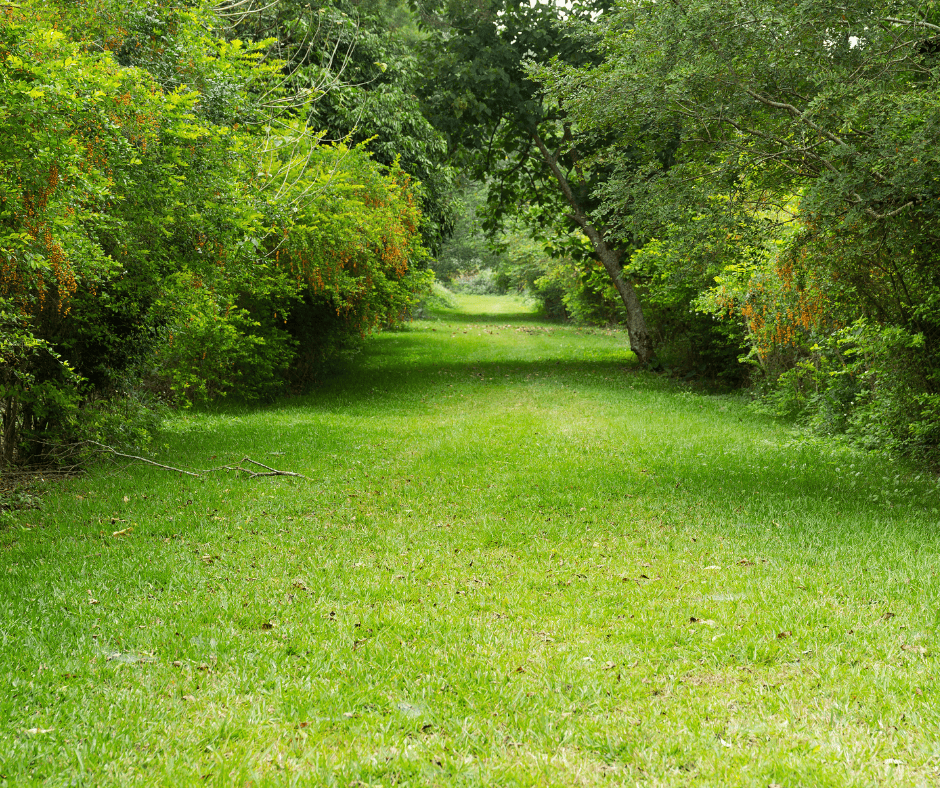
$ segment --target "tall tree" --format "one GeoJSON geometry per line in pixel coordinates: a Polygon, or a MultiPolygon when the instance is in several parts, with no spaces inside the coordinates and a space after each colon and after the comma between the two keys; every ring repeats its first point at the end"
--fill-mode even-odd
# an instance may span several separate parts
{"type": "Polygon", "coordinates": [[[851,4],[768,0],[679,0],[670,3],[624,2],[608,27],[602,45],[604,63],[596,69],[552,68],[551,92],[566,106],[584,133],[612,138],[622,150],[635,144],[637,127],[652,123],[679,129],[678,166],[636,176],[631,153],[613,153],[615,176],[599,187],[611,218],[634,232],[644,232],[626,216],[615,217],[618,205],[641,202],[650,207],[639,217],[653,224],[691,190],[719,195],[751,213],[792,215],[797,194],[805,237],[826,245],[837,235],[842,257],[857,286],[853,298],[888,320],[914,321],[918,291],[933,277],[940,243],[937,173],[940,166],[935,140],[940,136],[940,11],[936,3],[864,1],[851,4]]]}
{"type": "Polygon", "coordinates": [[[610,16],[598,49],[604,61],[591,70],[556,64],[546,71],[549,93],[562,102],[582,133],[613,140],[605,155],[614,172],[599,188],[603,216],[622,233],[658,233],[666,220],[681,228],[667,239],[676,258],[696,253],[685,241],[695,237],[681,211],[694,205],[693,221],[719,227],[733,245],[748,246],[735,224],[751,219],[753,259],[726,272],[720,287],[703,300],[718,313],[732,316],[747,328],[753,352],[771,379],[811,374],[812,399],[843,403],[825,421],[882,436],[889,421],[895,442],[940,442],[940,151],[940,4],[908,0],[861,0],[853,3],[768,0],[673,0],[627,0],[610,16]],[[675,167],[638,173],[626,148],[636,143],[638,127],[671,125],[678,132],[675,167]],[[643,206],[641,211],[623,212],[624,205],[643,206]]]}
{"type": "Polygon", "coordinates": [[[447,138],[451,155],[488,184],[493,223],[523,204],[544,221],[557,223],[562,216],[588,238],[625,306],[631,348],[643,364],[654,357],[654,347],[638,292],[638,283],[623,267],[630,245],[613,240],[606,227],[592,218],[593,190],[603,171],[584,162],[582,146],[574,145],[572,124],[562,103],[546,101],[539,85],[527,72],[527,62],[546,62],[554,58],[570,64],[586,64],[593,56],[582,37],[569,34],[564,25],[594,17],[604,10],[605,2],[582,2],[569,9],[552,1],[482,0],[475,3],[454,2],[423,7],[423,20],[430,32],[426,45],[426,80],[421,92],[427,114],[447,138]]]}

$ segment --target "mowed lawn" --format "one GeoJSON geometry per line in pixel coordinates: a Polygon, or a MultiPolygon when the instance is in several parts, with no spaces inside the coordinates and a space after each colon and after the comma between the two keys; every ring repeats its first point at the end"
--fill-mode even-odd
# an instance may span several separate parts
{"type": "Polygon", "coordinates": [[[709,394],[635,369],[625,333],[541,323],[519,299],[463,296],[458,308],[375,338],[342,372],[309,395],[258,408],[224,407],[175,415],[153,460],[193,470],[260,463],[307,477],[266,477],[219,469],[194,478],[140,463],[101,464],[82,477],[50,485],[42,510],[24,511],[0,536],[0,784],[116,786],[408,785],[503,786],[928,786],[940,784],[940,548],[937,481],[896,461],[813,440],[750,411],[743,397],[709,394]]]}

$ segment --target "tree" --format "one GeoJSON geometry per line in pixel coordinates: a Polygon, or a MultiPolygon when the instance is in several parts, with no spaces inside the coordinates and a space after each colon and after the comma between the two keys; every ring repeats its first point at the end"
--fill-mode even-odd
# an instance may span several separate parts
{"type": "Polygon", "coordinates": [[[623,267],[628,245],[614,242],[605,226],[592,218],[592,191],[604,172],[585,163],[580,146],[574,145],[572,125],[563,104],[546,101],[538,84],[526,72],[528,61],[544,63],[553,58],[573,64],[586,62],[592,56],[581,38],[566,33],[561,23],[593,17],[602,11],[604,3],[579,3],[571,11],[553,2],[524,3],[519,0],[484,0],[478,3],[454,3],[424,8],[423,19],[430,31],[425,53],[426,77],[421,93],[427,114],[446,136],[452,157],[471,168],[478,179],[488,181],[493,228],[504,214],[522,205],[549,224],[563,216],[586,236],[625,305],[631,348],[643,364],[649,362],[655,354],[635,281],[623,267]]]}
{"type": "MultiPolygon", "coordinates": [[[[557,65],[546,72],[550,91],[565,107],[583,134],[603,136],[612,142],[605,155],[613,173],[598,189],[601,215],[620,233],[667,236],[675,257],[691,253],[688,211],[726,237],[730,268],[704,305],[745,325],[756,359],[772,378],[798,368],[839,368],[847,412],[857,403],[886,401],[904,387],[906,415],[893,417],[904,439],[940,439],[937,402],[940,395],[940,159],[935,142],[940,136],[940,7],[934,2],[866,0],[858,3],[688,0],[664,2],[622,2],[607,24],[597,50],[604,62],[592,70],[557,65]],[[636,145],[639,130],[650,125],[676,129],[675,163],[669,168],[637,170],[633,155],[619,153],[636,145]],[[904,384],[875,350],[881,331],[884,342],[903,354],[904,384]],[[622,205],[643,206],[624,213],[622,205]]],[[[819,373],[812,385],[826,390],[825,375],[819,373]]],[[[863,418],[884,418],[875,408],[863,418]]]]}
{"type": "Polygon", "coordinates": [[[416,48],[423,36],[405,0],[331,0],[313,7],[304,0],[285,0],[270,4],[231,4],[235,32],[244,38],[267,43],[270,53],[284,63],[285,92],[302,100],[280,107],[281,117],[302,117],[311,133],[322,135],[327,140],[366,143],[375,160],[384,166],[398,166],[421,184],[418,188],[423,215],[422,232],[426,244],[436,252],[452,227],[458,188],[454,171],[446,165],[443,139],[423,115],[415,91],[419,78],[416,48]]]}

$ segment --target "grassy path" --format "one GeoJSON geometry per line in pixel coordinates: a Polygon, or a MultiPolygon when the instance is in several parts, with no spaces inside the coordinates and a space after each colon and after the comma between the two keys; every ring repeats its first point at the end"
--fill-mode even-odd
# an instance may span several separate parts
{"type": "Polygon", "coordinates": [[[145,466],[105,467],[55,488],[41,512],[23,512],[20,525],[0,533],[0,785],[459,785],[828,786],[937,785],[940,781],[938,496],[936,484],[881,458],[797,440],[785,428],[750,414],[737,398],[701,395],[632,369],[623,334],[538,323],[517,300],[464,297],[461,309],[377,338],[349,372],[314,394],[269,408],[182,414],[171,423],[165,462],[204,469],[251,459],[311,477],[246,478],[223,470],[198,480],[145,466]]]}

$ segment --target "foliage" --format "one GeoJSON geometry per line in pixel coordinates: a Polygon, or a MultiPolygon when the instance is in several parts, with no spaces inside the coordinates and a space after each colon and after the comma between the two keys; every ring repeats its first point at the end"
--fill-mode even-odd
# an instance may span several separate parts
{"type": "Polygon", "coordinates": [[[425,244],[436,252],[452,228],[457,187],[455,171],[444,162],[444,141],[423,115],[414,89],[419,78],[416,48],[422,36],[408,3],[400,0],[333,0],[313,6],[300,0],[287,0],[239,12],[237,3],[232,5],[236,30],[247,39],[269,43],[270,52],[285,64],[285,109],[304,122],[309,130],[333,141],[345,140],[350,146],[366,142],[377,163],[399,167],[413,179],[424,219],[420,227],[425,244]]]}
{"type": "Polygon", "coordinates": [[[746,381],[748,370],[738,362],[746,341],[738,322],[723,320],[724,314],[703,305],[702,294],[714,285],[719,274],[725,275],[730,267],[747,268],[755,255],[753,223],[740,223],[732,227],[705,213],[688,212],[682,220],[665,226],[659,236],[650,239],[630,258],[630,268],[636,278],[643,283],[648,315],[660,348],[659,355],[663,362],[674,368],[731,384],[739,384],[746,381]]]}
{"type": "Polygon", "coordinates": [[[541,240],[532,237],[531,231],[522,223],[511,223],[499,237],[497,245],[500,255],[500,259],[496,281],[503,291],[511,290],[528,295],[540,303],[542,313],[550,319],[561,320],[569,319],[582,324],[607,325],[623,320],[623,309],[606,273],[587,248],[587,244],[581,235],[556,236],[550,240],[541,240]]]}
{"type": "Polygon", "coordinates": [[[460,197],[455,204],[455,219],[449,236],[429,265],[438,278],[446,281],[457,277],[464,273],[495,267],[497,260],[483,225],[482,211],[485,203],[486,191],[483,185],[471,182],[466,184],[460,197]]]}
{"type": "MultiPolygon", "coordinates": [[[[416,188],[398,166],[380,167],[359,147],[330,146],[293,121],[272,118],[272,101],[282,94],[281,63],[266,56],[269,41],[245,44],[212,29],[218,11],[208,4],[132,5],[119,18],[116,6],[99,2],[92,25],[79,25],[86,7],[26,3],[7,7],[0,42],[0,294],[18,329],[4,345],[7,374],[29,382],[34,399],[3,400],[5,411],[27,434],[64,439],[67,424],[73,438],[103,428],[92,413],[131,413],[124,405],[108,411],[101,398],[142,403],[145,389],[181,403],[233,392],[246,399],[271,398],[291,379],[296,386],[308,385],[320,365],[376,328],[404,319],[413,290],[426,286],[416,188]],[[53,415],[44,401],[55,395],[60,411],[53,415]]],[[[19,439],[4,443],[8,463],[19,439]]],[[[135,435],[151,434],[144,422],[135,435]]]]}
{"type": "Polygon", "coordinates": [[[35,487],[31,488],[25,485],[15,485],[8,489],[0,489],[0,530],[12,527],[17,524],[17,513],[26,510],[31,510],[41,508],[41,500],[35,487]]]}
{"type": "Polygon", "coordinates": [[[865,448],[913,455],[921,459],[934,460],[940,440],[940,428],[937,420],[940,397],[930,391],[937,383],[933,374],[922,366],[924,335],[910,333],[898,327],[883,327],[861,318],[850,325],[823,336],[774,380],[765,397],[766,406],[776,415],[795,416],[816,432],[827,435],[844,434],[865,448]]]}
{"type": "Polygon", "coordinates": [[[435,280],[427,292],[419,296],[411,312],[412,319],[428,319],[435,311],[452,309],[456,308],[457,304],[453,293],[439,282],[435,280]]]}
{"type": "Polygon", "coordinates": [[[0,470],[15,464],[29,462],[49,453],[51,441],[70,438],[75,426],[78,402],[77,389],[81,379],[48,342],[35,336],[28,321],[4,300],[0,299],[0,429],[0,470]]]}
{"type": "Polygon", "coordinates": [[[451,282],[451,289],[457,293],[476,295],[489,295],[504,294],[506,290],[498,278],[497,272],[490,268],[484,268],[471,271],[467,271],[454,278],[451,282]]]}
{"type": "MultiPolygon", "coordinates": [[[[937,391],[934,370],[940,370],[937,263],[940,246],[937,181],[940,162],[934,141],[940,133],[940,63],[936,56],[940,30],[937,5],[871,0],[850,5],[756,0],[731,5],[710,0],[684,0],[674,3],[623,3],[608,20],[597,50],[605,61],[596,69],[576,69],[559,64],[543,72],[549,91],[565,105],[580,134],[610,140],[595,161],[609,168],[610,178],[598,185],[599,217],[621,236],[658,238],[671,260],[696,260],[704,237],[736,239],[737,250],[726,243],[728,272],[706,271],[722,278],[714,293],[699,298],[699,305],[744,327],[755,360],[771,381],[806,362],[814,364],[812,347],[835,347],[859,318],[885,336],[923,336],[922,344],[907,350],[929,374],[909,377],[907,385],[929,400],[937,391]],[[636,145],[656,147],[648,129],[672,129],[670,167],[637,166],[636,145]]],[[[875,386],[873,397],[887,396],[886,411],[910,413],[912,430],[922,417],[908,407],[896,408],[891,386],[875,386]]],[[[694,274],[687,283],[701,293],[709,284],[694,274]]],[[[867,352],[867,364],[887,364],[885,357],[867,352]]],[[[901,374],[888,366],[878,372],[883,381],[901,374]]]]}
{"type": "Polygon", "coordinates": [[[559,320],[565,319],[568,315],[563,299],[573,279],[571,269],[560,260],[546,253],[543,243],[533,238],[524,226],[510,226],[499,237],[499,262],[496,281],[499,288],[505,292],[512,291],[532,297],[540,304],[541,311],[548,319],[559,320]]]}
{"type": "MultiPolygon", "coordinates": [[[[299,302],[281,311],[286,328],[299,343],[292,376],[294,386],[307,386],[319,365],[374,330],[398,324],[408,317],[416,294],[429,288],[434,275],[422,265],[426,254],[419,231],[421,215],[409,176],[396,166],[386,173],[376,168],[361,146],[351,150],[341,146],[328,149],[311,148],[304,157],[305,180],[295,180],[290,162],[280,162],[276,154],[269,164],[281,163],[280,187],[288,204],[298,208],[276,218],[283,226],[271,251],[279,267],[301,288],[299,302]],[[333,322],[343,330],[324,333],[333,322]]],[[[300,136],[293,141],[295,149],[303,140],[300,136]]]]}

